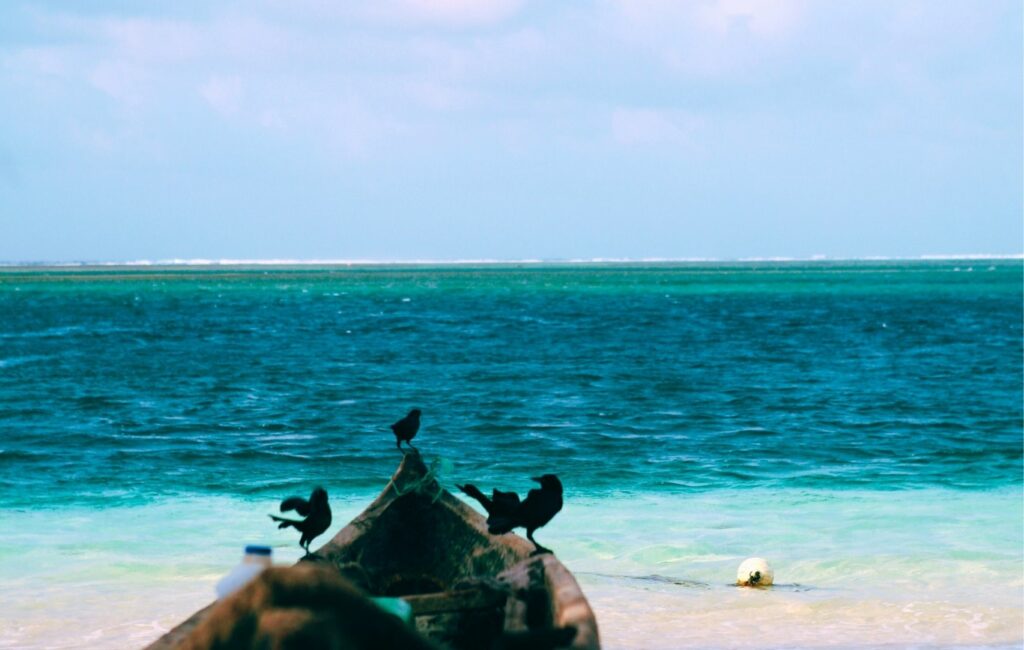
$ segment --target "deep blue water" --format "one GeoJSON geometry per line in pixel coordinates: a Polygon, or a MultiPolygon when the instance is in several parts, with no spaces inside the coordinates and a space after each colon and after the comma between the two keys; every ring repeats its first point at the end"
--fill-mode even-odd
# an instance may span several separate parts
{"type": "Polygon", "coordinates": [[[523,487],[523,478],[552,470],[576,493],[687,491],[721,488],[801,487],[899,489],[927,487],[980,488],[1021,485],[1022,473],[1022,262],[1017,260],[890,263],[721,264],[250,269],[7,269],[0,272],[0,507],[36,506],[39,489],[61,504],[131,503],[182,493],[277,496],[319,483],[355,490],[381,486],[399,459],[388,425],[415,405],[425,412],[416,443],[425,454],[452,460],[454,474],[483,483],[523,487]]]}

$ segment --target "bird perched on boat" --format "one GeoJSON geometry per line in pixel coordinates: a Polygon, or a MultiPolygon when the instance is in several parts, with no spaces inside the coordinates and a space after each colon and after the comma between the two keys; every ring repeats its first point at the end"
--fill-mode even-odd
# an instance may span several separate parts
{"type": "Polygon", "coordinates": [[[516,493],[493,490],[490,499],[475,486],[471,484],[455,486],[460,490],[480,503],[488,514],[487,524],[490,534],[505,534],[516,528],[526,528],[527,537],[535,546],[535,554],[553,552],[538,543],[533,537],[534,532],[545,525],[563,508],[563,487],[559,479],[553,473],[531,478],[540,484],[540,489],[531,489],[522,502],[516,493]]]}
{"type": "Polygon", "coordinates": [[[413,449],[417,449],[410,443],[418,432],[420,425],[421,409],[412,409],[406,416],[390,426],[396,438],[396,446],[401,450],[401,443],[405,442],[413,449]]]}
{"type": "Polygon", "coordinates": [[[332,522],[332,516],[326,490],[318,486],[312,492],[308,500],[295,496],[284,499],[280,505],[280,511],[284,512],[294,510],[298,515],[303,516],[304,520],[294,520],[272,515],[268,515],[276,522],[280,522],[278,528],[282,529],[291,526],[302,533],[299,544],[305,551],[307,556],[311,555],[309,546],[313,539],[325,532],[332,522]]]}

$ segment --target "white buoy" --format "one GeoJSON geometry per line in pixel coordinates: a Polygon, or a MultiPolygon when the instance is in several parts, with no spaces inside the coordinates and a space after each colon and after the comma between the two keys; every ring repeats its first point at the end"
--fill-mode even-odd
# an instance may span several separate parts
{"type": "Polygon", "coordinates": [[[742,586],[755,587],[768,586],[773,584],[774,578],[774,571],[764,558],[750,558],[742,562],[737,571],[737,585],[742,586]]]}

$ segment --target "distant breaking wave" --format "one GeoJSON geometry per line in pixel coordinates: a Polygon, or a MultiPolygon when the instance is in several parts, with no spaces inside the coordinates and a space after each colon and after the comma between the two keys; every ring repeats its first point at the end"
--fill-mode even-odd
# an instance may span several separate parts
{"type": "Polygon", "coordinates": [[[832,257],[821,255],[806,257],[774,256],[727,258],[705,257],[644,257],[638,258],[620,257],[566,258],[543,259],[539,258],[509,259],[489,258],[443,259],[288,259],[284,258],[264,259],[235,259],[177,258],[153,260],[144,259],[120,261],[0,261],[0,267],[140,267],[159,266],[320,266],[449,265],[569,264],[685,263],[815,262],[929,261],[1013,260],[1024,259],[1024,253],[1008,254],[969,253],[965,254],[926,254],[915,257],[869,256],[861,257],[832,257]]]}

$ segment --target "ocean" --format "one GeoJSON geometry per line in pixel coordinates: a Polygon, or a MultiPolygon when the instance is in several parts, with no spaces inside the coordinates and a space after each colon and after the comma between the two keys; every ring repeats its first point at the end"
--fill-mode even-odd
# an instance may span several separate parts
{"type": "Polygon", "coordinates": [[[331,495],[335,525],[312,545],[323,544],[378,493],[401,459],[387,426],[415,406],[424,411],[416,446],[443,469],[442,480],[525,492],[536,474],[557,473],[566,487],[566,507],[537,537],[574,572],[596,611],[604,648],[1020,647],[1024,642],[1024,336],[1024,266],[1018,259],[861,262],[97,267],[6,267],[0,276],[0,648],[139,648],[212,599],[214,583],[237,563],[245,543],[271,543],[279,563],[299,558],[296,535],[277,530],[266,517],[281,498],[323,485],[331,495]],[[775,568],[776,587],[759,591],[731,587],[741,560],[765,556],[775,568]]]}

